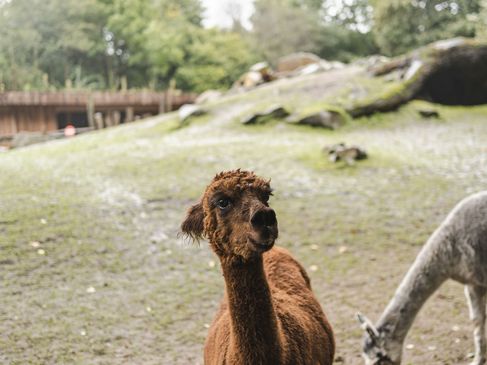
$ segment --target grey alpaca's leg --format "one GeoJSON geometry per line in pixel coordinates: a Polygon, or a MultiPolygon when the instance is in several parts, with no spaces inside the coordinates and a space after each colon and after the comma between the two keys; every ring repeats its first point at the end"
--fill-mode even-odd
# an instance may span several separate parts
{"type": "Polygon", "coordinates": [[[474,324],[474,333],[475,355],[474,360],[470,365],[482,365],[486,363],[486,339],[485,332],[486,310],[486,296],[487,288],[477,286],[467,285],[465,287],[465,292],[469,306],[470,314],[470,318],[474,324]]]}

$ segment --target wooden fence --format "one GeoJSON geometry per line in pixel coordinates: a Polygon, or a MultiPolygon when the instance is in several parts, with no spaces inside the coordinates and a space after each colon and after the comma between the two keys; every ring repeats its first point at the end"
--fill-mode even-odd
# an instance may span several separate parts
{"type": "Polygon", "coordinates": [[[140,118],[166,112],[177,109],[183,104],[193,102],[196,96],[195,94],[188,94],[177,91],[167,92],[133,91],[121,92],[80,92],[71,91],[67,92],[10,92],[0,93],[0,136],[6,136],[25,131],[46,133],[64,128],[67,124],[71,124],[78,128],[88,128],[99,129],[122,123],[127,123],[140,118]]]}

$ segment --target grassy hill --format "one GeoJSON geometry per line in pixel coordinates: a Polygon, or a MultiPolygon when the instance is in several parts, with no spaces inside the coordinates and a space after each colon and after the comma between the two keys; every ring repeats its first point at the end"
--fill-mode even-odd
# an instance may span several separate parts
{"type": "MultiPolygon", "coordinates": [[[[196,200],[217,171],[237,168],[250,169],[271,179],[276,193],[271,202],[277,213],[280,230],[278,244],[289,248],[308,270],[315,291],[335,329],[337,340],[337,363],[360,364],[360,330],[354,315],[359,310],[376,320],[423,243],[458,200],[468,194],[485,188],[487,181],[487,107],[436,107],[442,119],[424,120],[416,112],[424,103],[414,102],[394,113],[351,121],[337,132],[273,122],[262,126],[242,126],[239,121],[242,116],[274,101],[287,102],[294,108],[311,108],[316,103],[326,102],[331,85],[324,76],[320,83],[284,81],[276,87],[265,87],[248,94],[232,96],[210,106],[210,113],[181,126],[172,114],[64,140],[12,151],[0,155],[0,363],[18,364],[202,364],[202,349],[206,334],[224,290],[218,261],[203,242],[200,248],[178,239],[178,228],[188,206],[196,200]],[[322,153],[322,146],[341,141],[365,147],[371,158],[351,166],[330,163],[322,153]]],[[[450,282],[434,295],[416,321],[407,343],[415,346],[404,351],[406,363],[419,364],[467,363],[465,356],[473,349],[471,327],[461,285],[450,282]]],[[[341,84],[343,94],[361,82],[341,84]]]]}

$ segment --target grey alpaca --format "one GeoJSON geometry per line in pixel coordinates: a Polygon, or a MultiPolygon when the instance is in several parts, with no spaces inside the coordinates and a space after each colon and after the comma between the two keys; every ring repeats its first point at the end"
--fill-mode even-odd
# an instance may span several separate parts
{"type": "Polygon", "coordinates": [[[430,296],[448,279],[452,279],[465,285],[465,292],[470,311],[470,316],[474,326],[475,355],[472,365],[480,365],[486,363],[486,341],[485,334],[487,275],[487,190],[467,197],[458,204],[432,235],[422,249],[375,326],[363,315],[357,314],[365,333],[362,355],[367,365],[397,365],[401,363],[403,344],[406,336],[419,310],[430,296]]]}

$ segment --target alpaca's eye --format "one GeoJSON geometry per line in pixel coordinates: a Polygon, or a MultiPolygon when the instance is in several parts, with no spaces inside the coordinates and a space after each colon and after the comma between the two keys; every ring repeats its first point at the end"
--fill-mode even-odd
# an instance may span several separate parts
{"type": "Polygon", "coordinates": [[[273,195],[271,191],[270,193],[265,193],[263,196],[263,202],[267,203],[269,200],[271,198],[269,197],[273,195]]]}
{"type": "Polygon", "coordinates": [[[230,204],[230,200],[227,198],[222,198],[217,201],[217,206],[222,210],[227,208],[230,204]]]}

